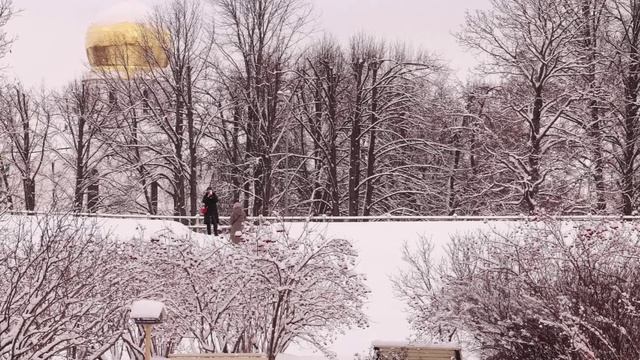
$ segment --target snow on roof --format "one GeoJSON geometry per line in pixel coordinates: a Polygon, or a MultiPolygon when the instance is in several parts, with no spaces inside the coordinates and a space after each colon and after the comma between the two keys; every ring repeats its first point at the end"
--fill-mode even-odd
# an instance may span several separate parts
{"type": "Polygon", "coordinates": [[[164,309],[164,305],[162,302],[151,300],[139,300],[134,302],[131,306],[131,310],[130,317],[136,319],[159,319],[164,309]]]}
{"type": "Polygon", "coordinates": [[[450,343],[448,344],[442,344],[422,343],[418,342],[396,341],[379,341],[377,340],[372,342],[372,346],[376,348],[384,347],[387,348],[419,348],[435,350],[459,350],[462,348],[457,344],[450,343]]]}

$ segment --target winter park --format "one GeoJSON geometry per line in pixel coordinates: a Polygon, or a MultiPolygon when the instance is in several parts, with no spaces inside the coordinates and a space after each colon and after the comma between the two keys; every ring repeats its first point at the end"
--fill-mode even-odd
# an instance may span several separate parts
{"type": "Polygon", "coordinates": [[[581,360],[640,359],[640,6],[639,0],[17,0],[0,0],[0,360],[581,360]]]}

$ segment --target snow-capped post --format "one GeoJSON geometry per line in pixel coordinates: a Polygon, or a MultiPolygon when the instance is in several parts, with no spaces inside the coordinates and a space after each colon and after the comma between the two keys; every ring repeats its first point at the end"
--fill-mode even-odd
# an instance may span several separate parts
{"type": "Polygon", "coordinates": [[[150,300],[138,300],[133,303],[131,307],[130,318],[138,325],[142,325],[144,329],[144,347],[145,349],[144,360],[151,360],[152,358],[151,350],[152,346],[151,337],[152,326],[163,322],[165,312],[164,305],[162,302],[150,300]]]}

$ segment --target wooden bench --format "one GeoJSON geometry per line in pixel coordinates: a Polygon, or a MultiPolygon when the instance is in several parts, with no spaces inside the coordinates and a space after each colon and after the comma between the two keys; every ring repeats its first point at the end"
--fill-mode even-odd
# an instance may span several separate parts
{"type": "Polygon", "coordinates": [[[376,360],[461,360],[461,351],[460,347],[447,345],[423,344],[403,342],[374,342],[373,346],[376,360]]]}
{"type": "Polygon", "coordinates": [[[175,354],[169,355],[169,359],[190,360],[266,360],[267,356],[264,354],[242,353],[206,353],[204,354],[175,354]]]}

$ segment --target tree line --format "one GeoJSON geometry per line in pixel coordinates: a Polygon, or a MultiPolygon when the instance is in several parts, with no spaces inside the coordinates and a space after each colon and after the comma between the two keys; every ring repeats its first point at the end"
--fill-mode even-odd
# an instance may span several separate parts
{"type": "MultiPolygon", "coordinates": [[[[638,98],[640,79],[640,4],[633,0],[493,0],[491,10],[469,11],[457,40],[481,59],[477,74],[463,83],[455,80],[445,62],[428,52],[361,33],[343,45],[330,35],[310,32],[313,13],[309,3],[302,0],[226,0],[222,1],[172,0],[149,13],[149,31],[139,45],[152,55],[151,43],[158,44],[169,62],[166,68],[155,66],[141,75],[94,72],[91,79],[73,81],[63,91],[32,91],[7,83],[2,91],[0,162],[0,200],[5,208],[35,210],[54,198],[60,207],[84,211],[196,214],[200,192],[210,184],[229,204],[240,200],[251,215],[394,215],[634,214],[638,204],[638,98]]],[[[7,11],[0,13],[7,22],[12,4],[5,0],[7,11]]],[[[147,55],[149,66],[158,60],[147,55]]]]}

